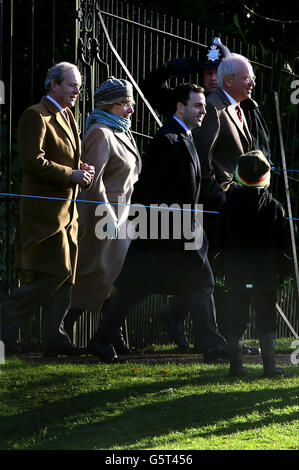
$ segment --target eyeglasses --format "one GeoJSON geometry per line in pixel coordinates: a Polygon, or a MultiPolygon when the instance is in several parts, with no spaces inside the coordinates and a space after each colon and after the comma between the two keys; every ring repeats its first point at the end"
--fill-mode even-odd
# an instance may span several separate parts
{"type": "Polygon", "coordinates": [[[254,76],[248,76],[244,77],[244,81],[249,84],[250,82],[254,82],[254,84],[256,80],[256,76],[252,75],[254,76]]]}
{"type": "Polygon", "coordinates": [[[124,111],[128,111],[130,108],[133,109],[134,109],[136,103],[135,102],[131,102],[129,103],[115,103],[116,105],[123,106],[124,111]]]}

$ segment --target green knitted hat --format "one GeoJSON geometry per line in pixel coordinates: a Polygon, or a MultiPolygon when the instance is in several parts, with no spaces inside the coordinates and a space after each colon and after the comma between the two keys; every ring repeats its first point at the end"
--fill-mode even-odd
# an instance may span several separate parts
{"type": "Polygon", "coordinates": [[[241,184],[245,186],[252,187],[268,187],[270,183],[270,173],[271,167],[268,161],[260,150],[254,150],[240,156],[235,172],[235,179],[241,184]]]}

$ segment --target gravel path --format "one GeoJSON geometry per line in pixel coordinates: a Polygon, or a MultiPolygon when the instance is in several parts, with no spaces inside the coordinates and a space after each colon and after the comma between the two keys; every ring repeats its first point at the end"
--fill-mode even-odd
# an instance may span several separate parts
{"type": "MultiPolygon", "coordinates": [[[[120,356],[121,361],[131,363],[160,364],[175,363],[179,364],[196,363],[203,363],[203,358],[202,354],[197,354],[187,353],[183,354],[173,352],[175,353],[139,353],[141,354],[134,353],[124,356],[120,356]]],[[[44,363],[54,362],[59,363],[76,363],[80,364],[89,363],[98,363],[99,359],[95,356],[87,355],[76,357],[59,356],[58,358],[43,358],[40,353],[27,353],[18,355],[19,359],[44,363]]],[[[283,365],[287,366],[291,365],[291,354],[277,354],[276,359],[277,365],[283,365]]],[[[244,364],[262,364],[261,355],[252,356],[248,355],[244,357],[244,364]]],[[[227,365],[229,361],[226,359],[218,359],[215,363],[227,365]]]]}

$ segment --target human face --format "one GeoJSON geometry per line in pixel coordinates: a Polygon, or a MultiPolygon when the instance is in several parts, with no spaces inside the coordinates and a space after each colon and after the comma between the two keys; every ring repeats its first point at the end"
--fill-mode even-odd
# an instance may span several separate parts
{"type": "Polygon", "coordinates": [[[217,69],[208,69],[203,71],[203,86],[207,95],[213,92],[217,87],[217,69]]]}
{"type": "Polygon", "coordinates": [[[70,108],[74,106],[80,89],[81,83],[81,77],[80,72],[76,69],[70,69],[65,72],[64,73],[62,82],[59,85],[54,78],[51,82],[50,96],[56,101],[64,108],[68,107],[70,108]]]}
{"type": "Polygon", "coordinates": [[[224,81],[225,83],[224,89],[238,102],[246,99],[251,98],[252,90],[255,85],[255,78],[252,67],[250,64],[244,61],[240,61],[237,65],[235,75],[231,77],[225,77],[224,81]]]}
{"type": "Polygon", "coordinates": [[[109,110],[109,112],[118,116],[122,118],[130,119],[133,112],[134,112],[134,108],[135,104],[133,97],[130,96],[123,100],[122,101],[121,99],[119,103],[114,103],[109,110]]]}
{"type": "Polygon", "coordinates": [[[182,103],[178,103],[177,107],[177,111],[176,115],[185,123],[187,127],[191,130],[197,127],[200,127],[203,119],[206,113],[206,102],[204,94],[196,92],[190,91],[189,98],[187,104],[185,105],[182,103]]]}

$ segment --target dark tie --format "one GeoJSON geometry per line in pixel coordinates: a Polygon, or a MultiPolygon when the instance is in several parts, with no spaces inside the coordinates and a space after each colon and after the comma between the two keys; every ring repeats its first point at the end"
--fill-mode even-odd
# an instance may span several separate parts
{"type": "Polygon", "coordinates": [[[238,104],[235,108],[236,112],[237,112],[237,116],[238,116],[240,122],[241,122],[243,121],[241,109],[239,105],[238,104]]]}
{"type": "Polygon", "coordinates": [[[70,119],[67,109],[63,109],[63,111],[62,111],[65,118],[67,122],[71,129],[71,127],[70,119]]]}

